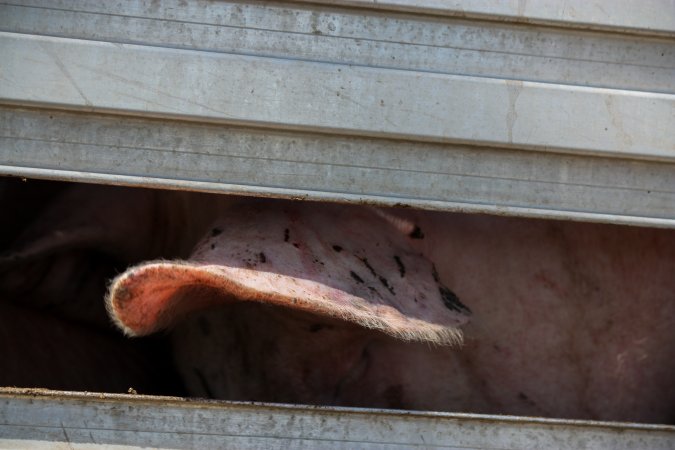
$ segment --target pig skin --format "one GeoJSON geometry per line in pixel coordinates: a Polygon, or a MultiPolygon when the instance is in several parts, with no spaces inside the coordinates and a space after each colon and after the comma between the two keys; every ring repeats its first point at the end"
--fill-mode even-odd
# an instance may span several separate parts
{"type": "MultiPolygon", "coordinates": [[[[471,321],[463,326],[463,345],[443,346],[421,342],[407,342],[338,318],[271,304],[247,302],[230,302],[172,319],[174,328],[158,337],[171,339],[175,364],[191,395],[217,398],[397,408],[661,423],[675,423],[675,232],[668,230],[403,210],[387,210],[381,214],[406,233],[411,248],[434,263],[441,283],[450,288],[472,312],[471,321]]],[[[233,205],[246,200],[190,194],[91,186],[57,187],[65,192],[48,205],[40,204],[41,188],[24,196],[37,203],[29,215],[21,201],[8,205],[22,220],[1,223],[4,234],[25,230],[21,238],[2,236],[10,251],[0,263],[0,350],[3,360],[0,383],[21,386],[100,390],[118,392],[132,386],[141,392],[157,392],[162,379],[173,376],[163,353],[143,350],[112,334],[100,318],[105,278],[123,265],[157,257],[185,259],[200,236],[210,232],[210,222],[233,205]],[[72,289],[72,279],[88,261],[93,265],[81,290],[72,289]],[[32,276],[49,267],[47,278],[32,276]],[[58,230],[62,239],[49,239],[58,230]]],[[[182,394],[175,385],[166,393],[182,394]]]]}
{"type": "Polygon", "coordinates": [[[448,287],[441,284],[433,264],[410,247],[411,239],[394,224],[370,208],[306,203],[289,203],[251,200],[242,205],[228,208],[225,215],[217,220],[208,236],[199,243],[188,262],[161,262],[145,264],[127,271],[112,283],[108,304],[111,315],[122,329],[130,335],[144,335],[169,326],[192,311],[223,302],[252,301],[274,304],[323,316],[335,317],[406,340],[446,344],[460,341],[458,327],[469,320],[470,312],[456,297],[448,287]]]}
{"type": "Polygon", "coordinates": [[[673,231],[604,225],[426,212],[395,211],[383,213],[412,225],[408,244],[435,263],[442,283],[450,287],[474,313],[470,323],[463,326],[465,343],[461,346],[437,346],[432,338],[422,343],[404,342],[329,316],[267,304],[228,304],[188,318],[171,331],[177,366],[192,395],[231,399],[525,415],[566,418],[671,423],[675,418],[675,235],[673,231]]]}
{"type": "Polygon", "coordinates": [[[674,231],[610,225],[432,213],[418,213],[418,220],[427,238],[418,242],[420,249],[436,262],[441,279],[452,287],[473,312],[472,322],[464,327],[465,344],[460,351],[448,351],[451,355],[440,368],[442,373],[463,372],[464,376],[444,378],[454,391],[463,392],[461,401],[451,403],[454,410],[574,418],[671,423],[675,420],[675,275],[675,235],[674,231]]]}
{"type": "Polygon", "coordinates": [[[97,390],[107,392],[126,392],[130,386],[142,393],[179,394],[184,392],[165,351],[166,343],[156,338],[133,342],[120,335],[107,316],[103,300],[109,279],[129,264],[148,258],[185,256],[214,217],[211,208],[202,208],[205,199],[211,207],[224,200],[198,194],[154,191],[113,187],[0,179],[0,197],[5,215],[0,222],[2,250],[0,254],[0,385],[75,390],[97,390]]]}
{"type": "MultiPolygon", "coordinates": [[[[140,261],[159,257],[178,258],[187,256],[194,245],[217,215],[216,211],[234,201],[226,197],[216,197],[193,193],[124,188],[107,186],[76,185],[59,189],[60,193],[53,202],[33,204],[33,208],[40,212],[34,220],[25,226],[12,241],[8,251],[0,253],[0,294],[4,301],[17,302],[24,306],[51,309],[56,314],[100,327],[108,327],[110,323],[103,302],[107,281],[126,266],[140,261]]],[[[18,209],[17,202],[8,201],[8,210],[18,209]]]]}
{"type": "Polygon", "coordinates": [[[182,384],[171,368],[170,357],[165,344],[155,339],[138,342],[125,341],[107,331],[92,327],[35,309],[22,307],[0,301],[0,386],[120,393],[127,393],[131,387],[139,393],[152,394],[179,394],[182,390],[182,384]],[[152,359],[148,355],[161,355],[164,357],[152,359]]]}

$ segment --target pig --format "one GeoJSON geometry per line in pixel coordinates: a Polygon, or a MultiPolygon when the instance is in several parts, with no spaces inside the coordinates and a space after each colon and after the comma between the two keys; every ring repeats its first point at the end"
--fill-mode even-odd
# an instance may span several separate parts
{"type": "Polygon", "coordinates": [[[675,417],[675,232],[608,225],[429,212],[384,210],[366,207],[266,201],[249,201],[228,208],[196,247],[189,260],[143,263],[116,277],[107,300],[110,314],[127,335],[143,335],[170,328],[176,366],[191,395],[226,399],[537,416],[564,418],[672,423],[675,417]]]}
{"type": "Polygon", "coordinates": [[[184,257],[212,219],[209,208],[189,209],[201,205],[205,198],[212,207],[214,198],[197,194],[46,182],[32,180],[0,179],[0,197],[6,216],[0,223],[4,252],[0,256],[0,386],[42,387],[54,389],[126,392],[131,388],[145,393],[184,394],[181,382],[175,374],[164,340],[156,338],[133,342],[122,337],[107,316],[103,299],[109,279],[130,264],[162,255],[169,257],[184,257]],[[170,234],[171,230],[180,232],[179,236],[170,234]]]}
{"type": "MultiPolygon", "coordinates": [[[[89,186],[73,186],[58,197],[14,243],[10,252],[0,259],[0,303],[9,299],[12,307],[56,311],[59,319],[110,330],[86,308],[104,308],[100,292],[112,270],[95,271],[90,290],[68,291],[69,279],[79,273],[60,261],[101,252],[116,261],[113,272],[130,265],[111,281],[104,305],[116,326],[134,342],[144,342],[148,335],[169,341],[173,367],[167,369],[162,352],[131,358],[129,364],[149,374],[148,365],[179,376],[188,395],[221,399],[262,401],[664,423],[675,422],[675,298],[675,233],[671,230],[422,211],[89,186]],[[19,273],[40,262],[60,269],[43,281],[25,281],[19,273]]],[[[123,379],[134,369],[111,375],[123,379]]]]}
{"type": "MultiPolygon", "coordinates": [[[[18,196],[19,202],[8,199],[3,203],[8,209],[25,210],[37,209],[39,213],[32,223],[23,226],[12,241],[9,249],[0,256],[0,292],[7,300],[14,299],[22,305],[50,309],[65,317],[99,327],[107,327],[111,324],[102,301],[108,279],[132,263],[159,257],[176,258],[186,257],[196,241],[215,217],[213,210],[228,199],[184,192],[152,190],[90,185],[73,185],[61,190],[54,200],[46,204],[32,203],[32,208],[26,208],[21,199],[29,195],[18,196]]],[[[48,185],[39,190],[49,193],[48,185]]]]}

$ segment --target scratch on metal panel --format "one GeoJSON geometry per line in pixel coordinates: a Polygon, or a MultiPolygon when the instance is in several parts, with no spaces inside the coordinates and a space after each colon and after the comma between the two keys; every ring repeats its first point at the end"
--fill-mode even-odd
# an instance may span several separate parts
{"type": "Polygon", "coordinates": [[[63,74],[69,81],[73,87],[78,93],[82,98],[87,106],[92,107],[95,105],[90,101],[76,82],[65,66],[56,52],[43,42],[38,43],[45,52],[54,62],[58,67],[63,74]]]}
{"type": "Polygon", "coordinates": [[[523,87],[523,82],[519,80],[506,80],[506,84],[508,92],[509,101],[508,110],[506,117],[508,136],[508,142],[513,144],[513,129],[518,116],[516,109],[516,103],[523,87]]]}

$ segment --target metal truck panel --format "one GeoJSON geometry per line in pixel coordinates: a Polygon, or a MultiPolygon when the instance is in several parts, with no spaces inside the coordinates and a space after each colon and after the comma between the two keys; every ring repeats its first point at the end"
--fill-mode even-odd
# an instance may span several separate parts
{"type": "Polygon", "coordinates": [[[574,449],[624,449],[675,449],[675,427],[670,426],[545,419],[521,417],[304,406],[193,400],[177,398],[128,395],[93,394],[35,390],[0,389],[0,448],[42,449],[53,448],[58,443],[67,448],[215,448],[325,449],[329,448],[392,449],[428,448],[449,449],[574,449]]]}
{"type": "Polygon", "coordinates": [[[0,154],[0,173],[10,175],[377,204],[658,226],[674,226],[675,124],[675,48],[672,0],[654,0],[638,5],[603,1],[553,3],[396,1],[282,2],[98,2],[86,0],[26,1],[0,4],[0,104],[3,117],[0,154]]]}

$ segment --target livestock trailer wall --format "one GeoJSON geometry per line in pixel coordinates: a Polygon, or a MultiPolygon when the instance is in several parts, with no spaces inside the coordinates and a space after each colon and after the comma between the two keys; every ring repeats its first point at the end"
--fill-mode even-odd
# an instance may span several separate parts
{"type": "MultiPolygon", "coordinates": [[[[675,228],[675,0],[503,1],[367,0],[276,2],[22,0],[0,3],[0,174],[8,176],[341,202],[675,228]]],[[[673,448],[673,428],[472,416],[189,402],[173,399],[72,395],[7,390],[0,394],[0,445],[40,445],[39,441],[164,446],[218,445],[222,437],[236,438],[236,447],[335,446],[485,448],[603,447],[620,448],[673,448]]]]}

